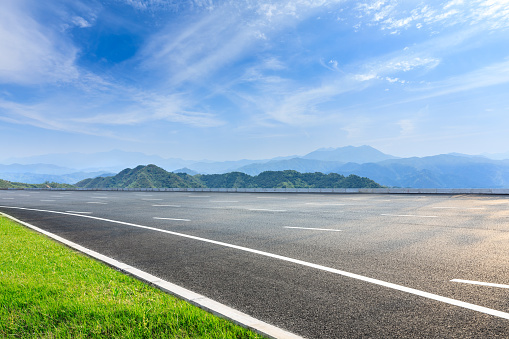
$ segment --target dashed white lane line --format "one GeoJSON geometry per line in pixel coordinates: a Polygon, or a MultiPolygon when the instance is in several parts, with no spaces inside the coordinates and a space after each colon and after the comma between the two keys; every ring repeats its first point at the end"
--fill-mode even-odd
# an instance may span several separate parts
{"type": "Polygon", "coordinates": [[[238,203],[239,201],[223,200],[210,200],[210,202],[219,203],[238,203]]]}
{"type": "Polygon", "coordinates": [[[427,218],[436,218],[439,216],[435,216],[417,215],[407,215],[389,214],[381,214],[381,216],[385,216],[400,217],[410,217],[427,218]]]}
{"type": "Polygon", "coordinates": [[[314,228],[296,227],[285,226],[284,228],[293,229],[313,230],[318,231],[327,231],[340,232],[343,230],[334,229],[330,229],[314,228]]]}
{"type": "Polygon", "coordinates": [[[482,306],[469,303],[427,292],[404,286],[340,270],[316,264],[271,253],[240,246],[203,238],[176,232],[156,228],[142,225],[125,222],[85,215],[54,211],[19,207],[5,206],[0,207],[8,209],[14,209],[35,211],[75,216],[113,223],[150,230],[213,244],[276,259],[297,264],[303,266],[312,268],[366,282],[403,292],[467,309],[509,320],[509,313],[492,309],[482,306]]]}
{"type": "Polygon", "coordinates": [[[487,208],[481,208],[483,207],[477,208],[472,208],[456,207],[431,207],[434,209],[449,209],[466,210],[484,210],[487,208]]]}
{"type": "Polygon", "coordinates": [[[301,339],[304,338],[252,317],[245,313],[239,311],[194,292],[152,275],[136,268],[94,251],[30,224],[0,212],[0,214],[5,216],[25,226],[49,237],[111,266],[115,267],[121,271],[157,287],[163,291],[171,294],[185,300],[198,307],[247,328],[270,338],[301,339]]]}
{"type": "Polygon", "coordinates": [[[65,212],[70,213],[85,214],[93,214],[93,212],[79,211],[67,211],[65,212]]]}
{"type": "Polygon", "coordinates": [[[153,219],[162,220],[180,221],[191,221],[190,219],[186,219],[174,218],[158,217],[153,217],[153,219]]]}
{"type": "Polygon", "coordinates": [[[104,205],[109,204],[105,202],[101,202],[93,201],[91,202],[86,202],[89,204],[100,204],[104,205]]]}
{"type": "Polygon", "coordinates": [[[257,199],[266,199],[281,200],[286,200],[289,198],[279,197],[257,197],[257,199]]]}
{"type": "Polygon", "coordinates": [[[147,201],[161,201],[164,199],[152,198],[144,198],[140,200],[147,201]]]}
{"type": "Polygon", "coordinates": [[[107,199],[110,197],[102,196],[93,196],[89,198],[96,199],[107,199]]]}
{"type": "Polygon", "coordinates": [[[43,200],[39,200],[42,202],[53,202],[56,200],[41,199],[43,200]]]}
{"type": "Polygon", "coordinates": [[[258,211],[275,212],[284,212],[288,211],[286,210],[269,209],[255,209],[251,208],[247,210],[252,211],[258,211]]]}
{"type": "Polygon", "coordinates": [[[483,282],[474,281],[458,279],[452,279],[451,282],[465,283],[470,284],[486,286],[492,287],[503,288],[509,288],[509,285],[500,284],[483,282]]]}
{"type": "Polygon", "coordinates": [[[306,203],[306,205],[323,206],[344,206],[347,204],[341,203],[306,203]]]}
{"type": "Polygon", "coordinates": [[[14,200],[14,198],[1,198],[4,200],[14,200]]]}
{"type": "Polygon", "coordinates": [[[155,204],[151,206],[156,207],[174,207],[179,208],[182,206],[180,205],[175,205],[165,204],[167,205],[163,204],[155,204]]]}

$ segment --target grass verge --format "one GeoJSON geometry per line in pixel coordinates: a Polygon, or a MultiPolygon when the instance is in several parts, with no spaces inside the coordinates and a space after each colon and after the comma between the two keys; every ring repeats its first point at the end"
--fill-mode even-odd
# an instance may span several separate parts
{"type": "Polygon", "coordinates": [[[55,242],[0,215],[0,337],[15,338],[196,338],[263,338],[257,334],[211,314],[124,274],[55,242]]]}

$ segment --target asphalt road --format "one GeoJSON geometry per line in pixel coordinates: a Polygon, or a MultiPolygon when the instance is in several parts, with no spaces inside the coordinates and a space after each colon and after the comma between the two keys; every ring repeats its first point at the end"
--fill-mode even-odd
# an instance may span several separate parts
{"type": "Polygon", "coordinates": [[[201,294],[269,323],[308,338],[365,338],[369,337],[466,338],[509,337],[509,196],[476,196],[325,194],[136,192],[48,191],[0,191],[1,211],[96,251],[201,294]],[[455,281],[455,279],[484,283],[478,284],[455,281]],[[103,219],[125,222],[132,225],[114,223],[103,219]]]}

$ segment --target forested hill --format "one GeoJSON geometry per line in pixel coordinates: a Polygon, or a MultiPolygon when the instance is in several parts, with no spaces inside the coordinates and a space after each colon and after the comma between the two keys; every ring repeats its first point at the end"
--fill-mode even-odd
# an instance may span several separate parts
{"type": "Polygon", "coordinates": [[[24,188],[72,188],[75,186],[68,184],[64,184],[52,182],[47,182],[40,184],[30,184],[17,182],[13,182],[1,179],[0,180],[0,189],[6,189],[13,188],[17,189],[24,188]]]}
{"type": "Polygon", "coordinates": [[[133,169],[128,168],[113,176],[81,180],[74,186],[86,188],[378,188],[382,186],[370,179],[353,175],[345,176],[334,173],[324,174],[319,172],[313,173],[301,173],[292,170],[280,171],[267,171],[255,176],[251,176],[240,172],[234,172],[223,174],[199,175],[191,175],[184,173],[172,173],[154,165],[140,166],[133,169]]]}

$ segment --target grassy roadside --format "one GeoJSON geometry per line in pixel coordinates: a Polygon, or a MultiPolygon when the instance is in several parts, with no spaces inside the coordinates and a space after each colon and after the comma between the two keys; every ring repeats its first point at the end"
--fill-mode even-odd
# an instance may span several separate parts
{"type": "Polygon", "coordinates": [[[0,215],[0,337],[15,338],[196,338],[263,338],[256,334],[210,314],[196,307],[125,275],[51,240],[0,215]]]}

